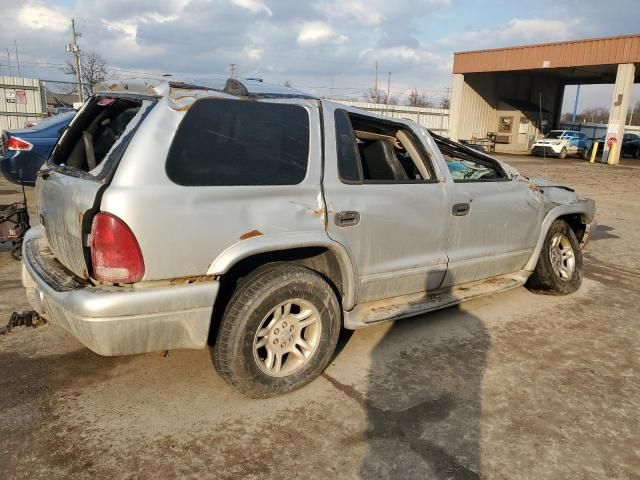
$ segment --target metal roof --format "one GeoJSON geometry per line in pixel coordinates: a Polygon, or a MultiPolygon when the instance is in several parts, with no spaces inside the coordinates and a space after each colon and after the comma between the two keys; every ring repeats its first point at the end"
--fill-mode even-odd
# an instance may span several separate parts
{"type": "Polygon", "coordinates": [[[453,73],[473,73],[561,68],[628,63],[640,63],[640,34],[579,40],[520,46],[487,50],[459,52],[454,53],[453,73]]]}

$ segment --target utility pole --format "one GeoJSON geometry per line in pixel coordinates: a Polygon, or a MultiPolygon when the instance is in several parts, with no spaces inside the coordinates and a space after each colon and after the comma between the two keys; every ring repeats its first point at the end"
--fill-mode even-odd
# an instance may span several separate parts
{"type": "Polygon", "coordinates": [[[229,66],[230,71],[229,76],[232,79],[234,79],[236,75],[237,65],[238,64],[232,63],[229,66]]]}
{"type": "Polygon", "coordinates": [[[77,44],[77,39],[78,35],[75,29],[75,22],[73,18],[71,20],[72,42],[67,49],[73,54],[74,58],[76,75],[77,79],[77,85],[79,100],[82,103],[84,103],[84,97],[81,66],[80,56],[80,52],[79,48],[77,44]]]}
{"type": "Polygon", "coordinates": [[[18,41],[14,40],[15,53],[16,57],[17,67],[18,73],[18,77],[21,77],[21,75],[19,59],[18,51],[17,42],[18,41]]]}
{"type": "Polygon", "coordinates": [[[576,123],[576,119],[578,106],[580,91],[580,84],[577,85],[575,100],[574,105],[572,116],[572,123],[574,124],[576,123]]]}
{"type": "Polygon", "coordinates": [[[376,60],[375,65],[375,70],[374,89],[375,93],[377,96],[378,88],[378,63],[376,60]]]}
{"type": "Polygon", "coordinates": [[[8,66],[9,72],[9,76],[13,77],[12,72],[10,57],[10,52],[8,48],[6,49],[7,55],[8,66]]]}
{"type": "Polygon", "coordinates": [[[390,84],[391,72],[388,72],[387,92],[387,99],[386,103],[389,104],[390,102],[390,84]]]}

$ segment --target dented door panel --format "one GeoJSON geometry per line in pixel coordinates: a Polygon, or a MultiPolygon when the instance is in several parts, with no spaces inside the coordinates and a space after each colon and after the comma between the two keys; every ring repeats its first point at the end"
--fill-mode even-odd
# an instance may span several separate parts
{"type": "MultiPolygon", "coordinates": [[[[334,113],[337,108],[351,110],[332,103],[325,103],[323,110],[325,141],[325,154],[324,191],[327,208],[327,231],[330,237],[345,247],[357,268],[359,276],[357,299],[360,303],[412,293],[437,289],[442,282],[447,266],[446,246],[448,231],[448,199],[446,185],[437,179],[430,183],[350,184],[340,181],[338,173],[334,113]],[[357,213],[357,220],[345,224],[340,220],[343,213],[353,220],[357,213]]],[[[434,169],[437,175],[439,169],[436,165],[434,169]]],[[[405,128],[412,129],[408,123],[405,128]]]]}

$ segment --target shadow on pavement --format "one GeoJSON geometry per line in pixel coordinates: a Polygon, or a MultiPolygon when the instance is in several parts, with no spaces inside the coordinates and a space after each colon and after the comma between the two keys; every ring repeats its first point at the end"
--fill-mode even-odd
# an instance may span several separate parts
{"type": "Polygon", "coordinates": [[[471,479],[480,477],[480,442],[481,386],[490,338],[481,320],[455,307],[443,311],[395,323],[374,349],[366,404],[369,426],[367,434],[368,452],[362,467],[362,478],[404,478],[471,479]]]}
{"type": "Polygon", "coordinates": [[[608,239],[615,239],[620,238],[619,236],[611,233],[610,232],[616,229],[606,225],[597,225],[596,229],[591,235],[590,241],[594,241],[608,239]]]}

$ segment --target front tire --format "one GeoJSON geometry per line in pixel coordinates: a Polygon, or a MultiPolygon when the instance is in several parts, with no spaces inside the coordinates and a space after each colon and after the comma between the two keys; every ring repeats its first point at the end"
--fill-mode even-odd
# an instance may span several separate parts
{"type": "Polygon", "coordinates": [[[563,147],[560,152],[558,156],[561,159],[565,159],[567,155],[567,149],[564,147],[563,147]]]}
{"type": "Polygon", "coordinates": [[[582,253],[577,239],[572,229],[564,220],[558,219],[553,222],[547,233],[535,270],[529,278],[526,285],[530,290],[557,295],[566,295],[577,291],[582,283],[583,275],[583,264],[582,253]]]}
{"type": "Polygon", "coordinates": [[[298,389],[315,379],[327,366],[335,350],[341,326],[341,312],[337,298],[330,285],[316,272],[300,266],[283,263],[259,268],[247,277],[240,285],[230,300],[223,318],[212,354],[216,370],[234,388],[251,398],[266,398],[298,389]]]}

